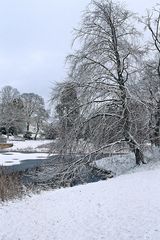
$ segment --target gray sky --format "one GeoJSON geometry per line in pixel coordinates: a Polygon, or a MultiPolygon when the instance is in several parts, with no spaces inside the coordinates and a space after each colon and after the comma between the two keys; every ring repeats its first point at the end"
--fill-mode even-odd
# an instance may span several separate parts
{"type": "MultiPolygon", "coordinates": [[[[26,92],[34,92],[44,97],[46,100],[49,99],[50,88],[53,86],[54,82],[62,80],[65,76],[64,62],[66,55],[71,52],[72,31],[73,27],[77,27],[80,20],[81,13],[85,8],[89,1],[90,0],[0,0],[0,84],[0,88],[7,85],[10,85],[17,88],[21,93],[26,92]]],[[[159,0],[126,0],[127,7],[135,12],[143,13],[146,8],[151,8],[159,0]]]]}

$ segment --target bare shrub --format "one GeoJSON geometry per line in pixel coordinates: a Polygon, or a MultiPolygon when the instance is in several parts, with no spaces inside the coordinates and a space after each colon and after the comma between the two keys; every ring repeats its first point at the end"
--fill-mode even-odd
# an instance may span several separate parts
{"type": "Polygon", "coordinates": [[[19,173],[6,173],[3,167],[1,167],[0,170],[0,203],[2,200],[2,202],[16,198],[21,198],[24,193],[24,189],[23,185],[21,181],[21,177],[19,173]]]}

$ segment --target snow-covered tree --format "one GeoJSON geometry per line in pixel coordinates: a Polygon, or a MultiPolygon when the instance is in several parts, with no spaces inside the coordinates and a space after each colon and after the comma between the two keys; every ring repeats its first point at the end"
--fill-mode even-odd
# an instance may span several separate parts
{"type": "Polygon", "coordinates": [[[20,94],[17,89],[13,88],[10,86],[6,86],[2,88],[0,95],[0,125],[3,130],[4,128],[7,134],[10,132],[14,133],[15,134],[19,132],[23,132],[24,124],[24,116],[23,105],[22,101],[20,97],[20,94]]]}
{"type": "Polygon", "coordinates": [[[45,109],[45,106],[44,101],[42,97],[36,94],[32,93],[24,93],[21,95],[22,103],[23,101],[24,111],[26,126],[26,132],[29,132],[30,130],[30,125],[35,123],[36,125],[36,133],[35,137],[37,137],[38,131],[39,133],[40,126],[45,119],[46,119],[48,115],[45,109]]]}
{"type": "Polygon", "coordinates": [[[150,59],[145,62],[145,65],[143,77],[144,83],[147,99],[147,101],[149,104],[151,116],[150,120],[151,134],[151,139],[152,143],[158,146],[160,146],[160,5],[157,4],[155,8],[152,9],[152,11],[147,11],[147,15],[141,20],[145,26],[145,28],[150,34],[151,38],[148,43],[148,59],[150,59]]]}
{"type": "MultiPolygon", "coordinates": [[[[117,139],[117,143],[125,141],[135,154],[137,164],[143,161],[143,157],[141,141],[139,143],[134,130],[133,129],[132,118],[132,108],[130,108],[132,100],[132,96],[128,88],[130,81],[132,81],[132,75],[136,70],[138,58],[141,53],[139,45],[136,45],[139,34],[133,24],[135,20],[134,15],[123,6],[110,0],[104,0],[100,1],[91,1],[86,11],[83,16],[81,27],[76,32],[76,40],[80,40],[80,48],[71,55],[68,58],[71,67],[70,76],[73,80],[80,94],[81,103],[81,115],[83,114],[85,120],[82,125],[84,126],[94,120],[98,123],[96,125],[92,130],[92,137],[97,138],[97,142],[102,136],[99,132],[111,134],[113,139],[117,139]],[[108,120],[111,124],[106,124],[108,120]],[[96,131],[98,129],[101,131],[96,131]]],[[[100,148],[95,150],[98,151],[109,146],[105,140],[100,148]]]]}
{"type": "Polygon", "coordinates": [[[69,81],[65,81],[67,82],[60,83],[56,85],[53,90],[52,95],[52,102],[54,102],[55,106],[55,116],[57,120],[56,127],[58,131],[58,135],[61,140],[61,145],[63,149],[67,147],[66,142],[68,142],[69,143],[71,138],[70,134],[74,135],[72,133],[76,127],[75,124],[77,124],[77,120],[79,119],[79,102],[77,94],[77,90],[73,82],[69,81]]]}

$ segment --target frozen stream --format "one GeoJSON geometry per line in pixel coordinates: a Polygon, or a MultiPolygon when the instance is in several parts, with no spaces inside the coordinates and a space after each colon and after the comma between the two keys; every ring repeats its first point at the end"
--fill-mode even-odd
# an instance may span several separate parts
{"type": "MultiPolygon", "coordinates": [[[[64,159],[63,160],[62,156],[56,155],[48,156],[48,154],[46,153],[30,153],[8,152],[1,152],[0,155],[0,166],[4,166],[4,171],[9,174],[14,172],[22,174],[21,176],[23,176],[23,181],[26,183],[46,183],[51,180],[52,181],[61,170],[62,167],[65,163],[65,165],[70,164],[73,160],[73,162],[80,156],[76,156],[66,155],[64,159]]],[[[99,170],[96,168],[86,165],[81,170],[75,178],[73,182],[74,185],[91,182],[93,182],[106,179],[110,174],[110,169],[103,170],[99,170]]],[[[105,157],[109,157],[108,154],[105,154],[105,157]]],[[[99,156],[100,159],[103,156],[99,156]]]]}
{"type": "Polygon", "coordinates": [[[33,168],[38,167],[46,161],[47,161],[48,157],[48,154],[46,153],[27,153],[9,152],[1,152],[0,155],[0,166],[2,166],[9,170],[10,171],[24,171],[24,170],[33,168]]]}

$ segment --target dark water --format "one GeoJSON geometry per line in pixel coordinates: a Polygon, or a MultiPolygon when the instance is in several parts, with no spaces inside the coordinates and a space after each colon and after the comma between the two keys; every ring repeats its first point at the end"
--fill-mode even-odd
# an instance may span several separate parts
{"type": "Polygon", "coordinates": [[[2,167],[7,170],[6,171],[10,173],[13,172],[19,172],[28,170],[36,168],[42,166],[40,165],[45,165],[43,164],[47,163],[47,159],[43,159],[45,158],[41,159],[32,159],[26,160],[28,159],[21,161],[21,163],[19,164],[10,166],[6,166],[2,167]]]}
{"type": "MultiPolygon", "coordinates": [[[[32,178],[35,177],[36,173],[42,171],[41,169],[44,169],[51,164],[52,160],[53,159],[57,159],[57,156],[52,157],[54,158],[49,157],[45,158],[31,159],[22,160],[20,164],[16,164],[11,166],[3,166],[3,172],[10,175],[11,174],[17,174],[21,177],[24,184],[29,183],[33,183],[36,181],[32,178]]],[[[5,155],[9,155],[8,153],[3,154],[5,155]]],[[[11,155],[13,154],[9,154],[11,155]]],[[[28,154],[29,156],[29,153],[28,154]]]]}
{"type": "MultiPolygon", "coordinates": [[[[13,173],[18,173],[22,176],[23,182],[24,184],[29,183],[37,184],[38,183],[46,183],[52,181],[54,181],[54,178],[58,171],[60,164],[66,164],[68,161],[69,163],[82,156],[72,156],[72,157],[69,155],[64,158],[58,155],[54,155],[49,157],[40,159],[33,159],[25,160],[21,161],[21,164],[14,165],[12,166],[8,166],[4,167],[4,171],[8,174],[13,173]]],[[[88,166],[83,169],[83,171],[77,177],[74,181],[72,185],[76,185],[84,183],[95,182],[101,180],[106,179],[106,172],[100,172],[96,169],[91,168],[93,167],[88,166]]],[[[103,157],[101,156],[100,155],[99,159],[103,157]]],[[[107,153],[105,157],[109,155],[107,153]]]]}
{"type": "MultiPolygon", "coordinates": [[[[6,166],[2,167],[9,173],[14,172],[19,172],[29,170],[27,171],[32,170],[40,167],[43,166],[43,167],[51,165],[58,165],[59,162],[63,162],[64,161],[62,156],[58,155],[54,155],[50,156],[46,157],[48,158],[41,157],[43,158],[34,159],[30,159],[22,160],[20,164],[16,164],[11,166],[6,166]]],[[[69,156],[65,156],[65,161],[69,162],[72,158],[73,161],[73,156],[67,155],[69,156]]],[[[12,154],[4,153],[2,154],[7,155],[11,155],[12,157],[12,154]]],[[[75,155],[75,159],[77,158],[75,155]]],[[[29,152],[28,155],[30,154],[29,152]]]]}
{"type": "MultiPolygon", "coordinates": [[[[30,153],[28,153],[28,158],[29,158],[28,160],[26,156],[26,160],[23,160],[19,163],[21,164],[14,162],[14,165],[10,166],[3,166],[3,172],[7,173],[5,174],[10,174],[15,173],[21,175],[26,175],[26,173],[38,168],[39,168],[43,165],[47,163],[48,159],[49,158],[44,158],[44,157],[36,159],[30,159],[30,153]]],[[[3,155],[11,155],[9,156],[13,157],[13,154],[11,153],[5,152],[0,153],[3,155]]]]}
{"type": "MultiPolygon", "coordinates": [[[[44,167],[50,165],[54,165],[56,166],[60,162],[64,163],[73,161],[79,158],[79,157],[83,157],[83,155],[66,155],[63,160],[63,157],[57,154],[57,155],[48,156],[47,158],[41,157],[43,158],[34,159],[22,160],[20,164],[16,164],[11,166],[4,166],[4,169],[6,169],[6,171],[10,173],[13,172],[18,172],[35,169],[40,167],[42,166],[44,167]]],[[[94,155],[91,157],[95,160],[101,159],[101,158],[110,156],[110,154],[108,153],[104,154],[94,155]]],[[[5,152],[7,153],[3,153],[1,154],[8,155],[13,155],[10,153],[5,152]]],[[[29,152],[28,155],[30,154],[29,152]]]]}

